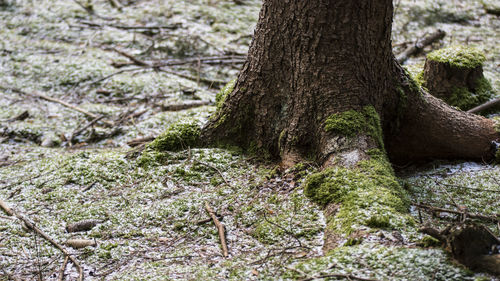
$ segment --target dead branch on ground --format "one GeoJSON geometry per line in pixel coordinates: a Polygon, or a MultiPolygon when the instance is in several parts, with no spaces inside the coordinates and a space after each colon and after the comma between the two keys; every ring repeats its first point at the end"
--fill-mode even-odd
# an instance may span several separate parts
{"type": "MultiPolygon", "coordinates": [[[[85,115],[95,119],[99,117],[99,116],[95,114],[85,110],[77,106],[68,103],[62,100],[55,98],[47,96],[39,92],[35,91],[31,93],[29,93],[17,88],[13,88],[7,87],[0,85],[0,89],[6,90],[10,90],[17,93],[33,97],[40,98],[47,101],[58,103],[68,108],[72,109],[81,113],[85,115]]],[[[113,127],[113,123],[112,123],[108,121],[103,121],[101,122],[105,124],[108,126],[113,127]]]]}
{"type": "Polygon", "coordinates": [[[152,68],[166,73],[175,75],[182,78],[194,81],[198,83],[203,83],[211,87],[220,87],[226,85],[228,81],[215,80],[199,77],[195,77],[166,69],[160,65],[156,65],[150,62],[144,61],[128,53],[117,49],[112,47],[111,51],[112,50],[121,55],[127,58],[131,61],[136,65],[146,68],[152,68]]]}
{"type": "Polygon", "coordinates": [[[192,108],[199,107],[212,104],[212,102],[208,101],[200,100],[202,101],[198,101],[193,101],[185,102],[174,104],[154,104],[159,106],[160,107],[162,111],[179,111],[192,108]]]}
{"type": "Polygon", "coordinates": [[[69,256],[66,256],[62,265],[59,271],[59,274],[58,281],[63,281],[64,279],[64,274],[67,264],[69,260],[69,256]]]}
{"type": "Polygon", "coordinates": [[[490,216],[479,214],[469,213],[465,211],[467,210],[459,211],[443,208],[432,206],[426,204],[412,203],[412,205],[418,208],[424,209],[428,210],[432,212],[441,212],[460,215],[462,216],[465,215],[469,218],[475,219],[492,222],[500,222],[500,214],[494,214],[490,216]]]}
{"type": "Polygon", "coordinates": [[[221,171],[216,167],[204,162],[197,160],[193,160],[194,162],[205,166],[216,171],[221,177],[227,185],[231,187],[232,185],[226,179],[221,171]]]}
{"type": "Polygon", "coordinates": [[[410,56],[417,54],[423,50],[426,46],[430,45],[435,42],[442,39],[446,34],[446,32],[442,30],[438,29],[437,31],[424,38],[421,40],[417,40],[417,41],[414,45],[410,46],[396,57],[396,60],[401,64],[405,62],[410,56]]]}
{"type": "Polygon", "coordinates": [[[374,279],[365,278],[349,274],[323,274],[325,275],[320,275],[303,279],[299,279],[302,281],[308,281],[320,279],[333,278],[342,278],[347,280],[351,280],[370,281],[378,281],[374,279]]]}
{"type": "Polygon", "coordinates": [[[220,222],[216,216],[214,211],[209,205],[206,201],[205,203],[205,208],[208,213],[212,219],[218,231],[218,233],[220,240],[224,257],[228,257],[228,250],[225,235],[225,229],[224,225],[220,222]]]}
{"type": "Polygon", "coordinates": [[[156,30],[167,29],[171,29],[171,30],[179,28],[182,24],[177,24],[158,26],[132,26],[120,24],[104,23],[98,23],[85,20],[80,20],[79,22],[81,23],[89,26],[102,28],[103,27],[110,27],[118,29],[129,30],[139,30],[137,31],[146,30],[156,30]]]}
{"type": "Polygon", "coordinates": [[[5,212],[11,216],[15,216],[20,220],[30,229],[39,235],[55,247],[61,251],[64,255],[70,259],[75,266],[79,274],[78,281],[83,281],[83,270],[78,261],[62,246],[40,229],[30,220],[26,216],[19,212],[11,208],[0,198],[0,206],[5,212]]]}
{"type": "Polygon", "coordinates": [[[68,144],[71,145],[74,138],[90,127],[103,118],[104,118],[104,115],[102,115],[98,117],[93,119],[80,129],[76,130],[72,133],[71,134],[68,140],[68,144]]]}
{"type": "Polygon", "coordinates": [[[145,137],[137,138],[127,141],[127,145],[131,146],[129,147],[134,147],[151,141],[155,139],[157,137],[152,136],[149,136],[145,137]]]}

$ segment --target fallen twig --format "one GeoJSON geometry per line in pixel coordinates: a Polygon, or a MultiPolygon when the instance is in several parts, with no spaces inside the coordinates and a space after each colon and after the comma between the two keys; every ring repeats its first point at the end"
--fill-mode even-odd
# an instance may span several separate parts
{"type": "Polygon", "coordinates": [[[10,216],[14,216],[14,213],[6,203],[1,199],[0,200],[0,206],[7,214],[8,215],[10,216]]]}
{"type": "Polygon", "coordinates": [[[95,118],[89,122],[83,127],[82,128],[75,131],[71,134],[68,140],[68,144],[71,145],[73,140],[73,138],[77,136],[88,128],[90,127],[103,118],[104,118],[104,115],[98,116],[100,117],[95,118]]]}
{"type": "Polygon", "coordinates": [[[218,233],[220,240],[224,257],[228,257],[228,250],[225,235],[225,230],[224,226],[217,218],[214,211],[209,205],[206,201],[205,203],[205,208],[207,212],[208,212],[214,223],[218,231],[218,233]]]}
{"type": "Polygon", "coordinates": [[[217,80],[213,80],[205,78],[189,76],[184,74],[169,70],[159,67],[159,71],[160,70],[166,73],[175,75],[179,77],[197,82],[200,82],[212,87],[212,86],[217,88],[223,86],[227,84],[227,81],[217,80]]]}
{"type": "Polygon", "coordinates": [[[180,27],[180,24],[167,25],[159,26],[131,26],[119,24],[103,23],[98,23],[84,20],[80,20],[79,22],[86,25],[90,26],[99,27],[106,27],[104,26],[112,27],[117,29],[132,30],[141,30],[172,29],[176,29],[180,27]]]}
{"type": "Polygon", "coordinates": [[[69,256],[66,256],[62,265],[59,271],[59,274],[58,281],[63,281],[64,279],[64,274],[67,264],[69,260],[69,256]]]}
{"type": "Polygon", "coordinates": [[[127,141],[127,145],[131,146],[129,147],[134,147],[151,141],[155,139],[155,137],[153,136],[146,136],[148,137],[137,138],[127,141]]]}
{"type": "Polygon", "coordinates": [[[371,281],[377,281],[374,279],[372,279],[360,277],[348,274],[324,274],[326,275],[321,275],[307,278],[303,279],[299,279],[302,281],[307,281],[320,279],[331,278],[343,278],[348,280],[352,280],[371,281]]]}
{"type": "Polygon", "coordinates": [[[499,105],[500,105],[500,98],[499,98],[492,100],[480,105],[473,108],[467,111],[469,113],[478,113],[499,105]]]}
{"type": "Polygon", "coordinates": [[[111,5],[112,6],[120,11],[122,11],[123,5],[117,0],[109,0],[109,1],[111,5]]]}
{"type": "Polygon", "coordinates": [[[118,75],[122,73],[135,71],[139,70],[143,70],[143,68],[141,67],[139,68],[133,68],[125,69],[115,72],[103,77],[90,82],[85,85],[88,86],[92,85],[97,84],[114,76],[118,75]]]}
{"type": "Polygon", "coordinates": [[[64,247],[59,244],[52,238],[45,233],[35,225],[25,216],[17,211],[14,210],[7,205],[4,201],[0,199],[0,207],[7,213],[12,216],[16,216],[19,220],[23,221],[26,226],[38,234],[47,241],[61,251],[64,255],[70,259],[75,266],[78,272],[79,272],[79,276],[78,280],[83,281],[83,272],[82,268],[79,263],[64,247]]]}
{"type": "Polygon", "coordinates": [[[193,160],[194,162],[205,166],[216,171],[221,177],[228,186],[232,186],[231,185],[226,179],[221,171],[216,167],[204,162],[197,160],[193,160]]]}
{"type": "MultiPolygon", "coordinates": [[[[244,56],[229,55],[231,56],[223,56],[201,57],[194,57],[183,59],[173,59],[157,61],[152,61],[148,63],[155,67],[177,66],[181,65],[192,64],[220,65],[227,64],[242,64],[246,61],[244,56]]],[[[119,62],[115,62],[111,64],[114,68],[119,68],[127,66],[134,65],[134,63],[119,62]]]]}
{"type": "Polygon", "coordinates": [[[137,58],[132,55],[125,52],[126,51],[119,50],[115,48],[112,48],[110,49],[121,55],[127,58],[133,62],[135,64],[139,66],[152,67],[154,67],[154,65],[148,62],[143,61],[137,58]]]}
{"type": "MultiPolygon", "coordinates": [[[[47,96],[39,92],[35,91],[31,93],[29,93],[17,88],[12,88],[1,86],[0,87],[1,88],[5,90],[10,90],[20,94],[39,98],[52,102],[58,103],[68,108],[72,109],[92,118],[98,118],[99,116],[95,114],[85,110],[77,106],[68,103],[59,99],[47,96]]],[[[108,126],[112,127],[113,125],[114,124],[108,121],[101,121],[108,126]]]]}
{"type": "MultiPolygon", "coordinates": [[[[450,213],[451,214],[464,215],[464,211],[458,211],[437,207],[431,206],[429,205],[416,203],[412,203],[412,205],[418,208],[426,209],[431,211],[440,212],[450,213]]],[[[500,214],[493,214],[492,216],[488,216],[479,214],[468,213],[467,211],[466,216],[470,218],[495,222],[500,222],[500,214]]]]}
{"type": "Polygon", "coordinates": [[[159,104],[161,110],[166,111],[177,111],[198,107],[208,105],[212,104],[211,103],[210,101],[205,101],[201,100],[203,101],[194,101],[184,102],[176,104],[169,104],[163,105],[165,104],[159,104]]]}
{"type": "Polygon", "coordinates": [[[397,56],[396,59],[399,63],[403,63],[411,56],[420,52],[427,46],[438,40],[443,39],[446,34],[446,32],[442,30],[438,29],[437,31],[424,38],[421,40],[417,40],[417,42],[413,45],[409,47],[397,56]]]}
{"type": "Polygon", "coordinates": [[[163,65],[156,65],[153,63],[144,61],[139,59],[134,56],[123,51],[119,50],[113,47],[112,50],[125,57],[132,61],[135,65],[140,66],[147,68],[153,68],[161,71],[166,73],[175,75],[179,77],[194,81],[199,82],[206,84],[210,86],[219,87],[226,85],[227,83],[226,81],[216,80],[206,79],[208,78],[195,77],[165,69],[163,65]]]}

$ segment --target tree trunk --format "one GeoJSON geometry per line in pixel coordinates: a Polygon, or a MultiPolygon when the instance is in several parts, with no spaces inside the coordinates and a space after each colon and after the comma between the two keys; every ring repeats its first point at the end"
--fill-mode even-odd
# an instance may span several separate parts
{"type": "MultiPolygon", "coordinates": [[[[264,0],[252,43],[245,63],[234,87],[202,132],[202,139],[207,143],[236,145],[258,152],[264,152],[289,166],[305,159],[315,161],[324,167],[348,167],[366,176],[367,182],[372,179],[373,172],[361,169],[360,163],[372,159],[374,150],[386,152],[391,160],[398,163],[435,158],[491,159],[493,155],[490,143],[499,137],[491,121],[478,116],[455,110],[421,90],[397,63],[391,49],[392,0],[361,1],[341,0],[318,0],[298,1],[264,0]]],[[[334,219],[346,201],[327,201],[327,215],[334,219]]],[[[340,241],[336,233],[327,234],[327,248],[336,247],[340,241]]],[[[323,180],[340,171],[330,170],[316,177],[323,180]]],[[[312,190],[322,185],[318,183],[310,185],[312,190]]],[[[377,219],[365,222],[377,226],[377,219]]],[[[367,190],[353,189],[360,194],[367,190]]],[[[367,207],[360,205],[353,209],[367,207]]]]}

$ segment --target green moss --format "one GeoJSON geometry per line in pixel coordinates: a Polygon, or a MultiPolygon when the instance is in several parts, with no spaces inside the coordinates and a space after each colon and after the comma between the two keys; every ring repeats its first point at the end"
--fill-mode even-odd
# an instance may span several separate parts
{"type": "Polygon", "coordinates": [[[424,75],[424,71],[423,70],[419,72],[416,75],[412,76],[413,79],[418,85],[422,87],[425,83],[424,75]]]}
{"type": "Polygon", "coordinates": [[[407,213],[409,202],[405,191],[396,180],[392,168],[382,152],[373,150],[371,159],[359,162],[356,168],[333,167],[311,175],[307,179],[305,185],[305,194],[320,205],[325,206],[329,203],[340,203],[341,207],[334,217],[328,219],[328,227],[342,233],[349,234],[358,226],[363,225],[376,228],[395,228],[413,224],[412,220],[407,213]]]}
{"type": "Polygon", "coordinates": [[[383,246],[368,242],[356,245],[339,247],[331,251],[326,255],[321,257],[308,259],[292,264],[289,271],[285,272],[284,279],[302,279],[306,276],[313,276],[335,274],[347,272],[361,278],[380,280],[472,280],[471,273],[453,263],[442,249],[436,249],[408,248],[392,246],[383,246]]]}
{"type": "Polygon", "coordinates": [[[442,245],[442,243],[437,239],[433,237],[427,235],[425,236],[424,236],[418,244],[423,247],[427,248],[432,247],[437,247],[442,245]]]}
{"type": "Polygon", "coordinates": [[[161,135],[148,145],[148,148],[159,151],[176,151],[184,149],[198,145],[201,129],[197,122],[193,121],[186,123],[177,123],[172,125],[161,135]]]}
{"type": "Polygon", "coordinates": [[[233,79],[224,86],[216,95],[216,104],[217,112],[218,112],[224,103],[227,97],[234,89],[237,79],[233,79]]]}
{"type": "Polygon", "coordinates": [[[362,243],[362,238],[349,238],[344,244],[343,246],[351,246],[358,245],[362,243]]]}
{"type": "Polygon", "coordinates": [[[166,161],[169,157],[170,155],[166,152],[157,151],[152,149],[146,149],[146,150],[142,152],[140,156],[137,159],[137,164],[142,167],[156,166],[159,165],[166,163],[166,161]]]}
{"type": "Polygon", "coordinates": [[[492,98],[493,94],[492,86],[487,79],[483,77],[477,80],[474,91],[470,91],[469,89],[462,87],[454,87],[451,94],[449,98],[446,99],[446,102],[451,105],[459,108],[463,110],[467,110],[484,103],[485,102],[492,98]]]}
{"type": "Polygon", "coordinates": [[[360,111],[350,110],[340,113],[333,114],[326,119],[324,127],[325,131],[329,132],[333,132],[350,138],[360,134],[364,133],[374,138],[381,147],[383,144],[382,133],[380,123],[380,119],[378,114],[373,106],[366,106],[360,111]]]}
{"type": "Polygon", "coordinates": [[[332,131],[343,135],[347,137],[352,137],[362,131],[365,127],[365,116],[360,112],[354,110],[351,110],[335,114],[331,116],[326,120],[325,125],[325,131],[332,131]]]}
{"type": "Polygon", "coordinates": [[[450,46],[452,47],[445,48],[438,50],[432,52],[427,55],[427,59],[443,63],[446,63],[454,67],[463,68],[474,68],[482,65],[486,59],[484,54],[482,52],[475,48],[463,46],[450,46]]]}

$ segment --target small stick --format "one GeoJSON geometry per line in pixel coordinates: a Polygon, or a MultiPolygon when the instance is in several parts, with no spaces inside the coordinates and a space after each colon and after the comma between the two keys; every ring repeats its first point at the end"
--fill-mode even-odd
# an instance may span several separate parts
{"type": "MultiPolygon", "coordinates": [[[[87,111],[81,108],[58,99],[47,96],[39,92],[28,93],[20,89],[14,88],[9,88],[1,86],[0,87],[0,88],[7,89],[9,89],[20,94],[26,95],[43,99],[49,101],[53,102],[58,103],[68,108],[72,109],[92,118],[98,118],[99,116],[93,113],[87,111]]],[[[113,127],[113,123],[112,123],[108,121],[101,121],[108,126],[113,127]]]]}
{"type": "Polygon", "coordinates": [[[370,281],[375,281],[377,280],[373,279],[364,278],[348,274],[328,274],[324,275],[321,275],[313,277],[302,279],[299,280],[303,281],[307,281],[319,279],[334,278],[342,278],[347,280],[351,280],[370,281]]]}
{"type": "Polygon", "coordinates": [[[10,216],[14,216],[14,213],[6,203],[1,199],[0,200],[0,206],[7,214],[8,215],[10,216]]]}
{"type": "Polygon", "coordinates": [[[228,257],[228,250],[226,241],[225,236],[225,230],[224,226],[217,218],[214,211],[209,205],[206,201],[205,203],[205,208],[207,212],[208,212],[214,223],[218,231],[219,236],[222,248],[223,254],[224,257],[228,257]]]}
{"type": "Polygon", "coordinates": [[[139,59],[138,59],[132,55],[120,50],[119,50],[115,48],[110,49],[121,55],[129,59],[137,65],[140,66],[149,67],[153,67],[153,65],[147,62],[143,61],[139,59]]]}
{"type": "Polygon", "coordinates": [[[59,244],[52,238],[45,233],[19,212],[15,211],[7,205],[4,201],[0,199],[0,207],[8,213],[18,218],[19,220],[23,221],[26,226],[38,234],[47,241],[61,251],[64,255],[70,259],[77,269],[79,273],[78,281],[83,281],[83,272],[82,268],[79,263],[64,247],[59,244]]]}
{"type": "MultiPolygon", "coordinates": [[[[423,204],[413,203],[411,204],[417,208],[421,208],[426,209],[433,211],[442,212],[453,214],[463,215],[465,213],[462,211],[458,211],[442,208],[432,206],[423,204]]],[[[489,216],[478,214],[467,213],[467,217],[475,219],[477,219],[496,222],[500,222],[500,214],[493,214],[493,216],[489,216]]]]}
{"type": "Polygon", "coordinates": [[[98,116],[100,117],[95,118],[89,122],[82,128],[76,131],[71,134],[69,140],[68,138],[68,143],[71,144],[73,140],[74,137],[77,136],[85,130],[90,127],[103,118],[104,118],[104,115],[98,116]]]}
{"type": "Polygon", "coordinates": [[[137,138],[127,141],[127,145],[134,147],[144,143],[149,142],[155,139],[157,137],[151,136],[146,136],[148,137],[137,138]]]}
{"type": "Polygon", "coordinates": [[[99,27],[109,26],[117,29],[132,30],[146,30],[167,29],[176,29],[181,25],[177,24],[160,26],[130,26],[118,24],[111,24],[99,23],[83,20],[80,21],[80,23],[90,26],[99,27]]]}
{"type": "Polygon", "coordinates": [[[121,3],[117,0],[109,0],[109,1],[112,7],[113,6],[115,8],[116,8],[120,11],[121,11],[123,7],[121,3]]]}
{"type": "Polygon", "coordinates": [[[221,177],[227,185],[231,187],[231,185],[226,179],[222,173],[218,168],[207,163],[206,163],[196,160],[193,161],[199,164],[203,165],[216,171],[221,177]]]}
{"type": "Polygon", "coordinates": [[[165,105],[161,104],[159,105],[162,111],[179,111],[192,108],[199,107],[207,105],[210,105],[211,103],[210,101],[206,101],[200,100],[202,101],[194,101],[186,102],[175,104],[169,104],[165,105]]]}
{"type": "Polygon", "coordinates": [[[442,30],[438,29],[437,31],[433,33],[421,40],[417,40],[417,42],[413,45],[409,47],[397,56],[396,59],[400,64],[404,63],[410,56],[418,53],[422,51],[424,47],[433,43],[434,42],[439,40],[443,38],[446,34],[446,32],[442,30]]]}
{"type": "Polygon", "coordinates": [[[59,274],[58,281],[63,281],[64,279],[64,274],[67,264],[69,260],[69,256],[66,256],[64,261],[59,271],[59,274]]]}
{"type": "Polygon", "coordinates": [[[228,83],[225,81],[217,80],[213,80],[205,78],[199,78],[187,75],[173,71],[165,69],[161,67],[158,67],[158,69],[166,73],[175,75],[182,78],[197,82],[200,82],[206,84],[206,85],[216,87],[220,87],[225,85],[228,83]]]}

